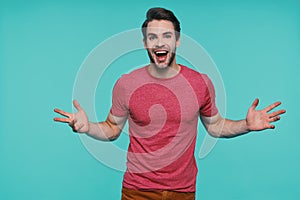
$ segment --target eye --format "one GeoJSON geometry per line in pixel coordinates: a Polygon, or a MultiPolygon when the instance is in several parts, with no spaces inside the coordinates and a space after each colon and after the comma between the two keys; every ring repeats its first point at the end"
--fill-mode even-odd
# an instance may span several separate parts
{"type": "Polygon", "coordinates": [[[150,41],[155,39],[156,37],[154,35],[150,35],[148,38],[150,41]]]}
{"type": "Polygon", "coordinates": [[[169,39],[173,37],[172,36],[171,34],[167,34],[166,36],[165,34],[165,38],[169,39]]]}

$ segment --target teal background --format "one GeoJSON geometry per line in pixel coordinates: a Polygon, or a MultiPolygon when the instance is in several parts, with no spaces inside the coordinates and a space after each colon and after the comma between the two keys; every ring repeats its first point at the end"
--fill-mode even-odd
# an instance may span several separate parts
{"type": "MultiPolygon", "coordinates": [[[[88,153],[77,135],[72,133],[67,125],[54,123],[52,119],[55,115],[53,108],[58,107],[68,111],[72,110],[72,90],[77,71],[85,58],[96,45],[113,35],[126,30],[139,27],[144,20],[146,9],[155,6],[162,6],[172,10],[181,21],[183,33],[193,38],[205,48],[214,60],[223,78],[227,96],[227,117],[231,119],[243,119],[254,98],[260,97],[260,109],[279,99],[287,112],[274,130],[254,133],[230,140],[225,139],[219,140],[212,152],[204,160],[197,159],[199,170],[197,181],[197,199],[209,200],[220,199],[241,199],[245,200],[262,199],[299,199],[300,176],[298,115],[299,109],[298,104],[300,96],[298,82],[300,46],[300,2],[295,0],[277,1],[266,0],[262,1],[191,1],[120,1],[112,0],[108,2],[94,1],[15,1],[1,0],[0,5],[0,87],[1,91],[0,110],[0,199],[119,199],[123,173],[105,166],[88,153]]],[[[109,110],[111,94],[98,91],[96,97],[98,118],[104,120],[109,110]]],[[[148,63],[147,55],[142,53],[140,58],[124,60],[124,67],[130,67],[132,63],[148,63]]],[[[205,134],[202,126],[200,126],[196,155],[205,134]]],[[[127,135],[123,134],[116,144],[126,147],[127,135]]],[[[125,69],[121,69],[112,77],[118,77],[125,69]]],[[[112,85],[108,84],[105,89],[111,91],[112,85]]]]}

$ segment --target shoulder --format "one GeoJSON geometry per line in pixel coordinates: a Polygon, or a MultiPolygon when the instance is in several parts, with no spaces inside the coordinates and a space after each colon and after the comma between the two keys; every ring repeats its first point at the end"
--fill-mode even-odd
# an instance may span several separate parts
{"type": "Polygon", "coordinates": [[[186,66],[182,65],[180,65],[182,70],[182,75],[190,81],[197,82],[199,84],[200,82],[204,83],[211,82],[211,81],[207,74],[202,73],[195,70],[186,66]]]}
{"type": "Polygon", "coordinates": [[[120,88],[124,90],[132,88],[135,88],[135,85],[141,80],[145,79],[146,75],[147,77],[146,67],[145,65],[145,67],[141,67],[133,70],[128,73],[124,74],[116,81],[115,86],[116,87],[120,88]]]}
{"type": "Polygon", "coordinates": [[[132,81],[137,78],[140,77],[145,76],[146,72],[146,66],[142,67],[141,67],[133,70],[128,73],[122,75],[118,80],[120,82],[125,82],[132,81]]]}

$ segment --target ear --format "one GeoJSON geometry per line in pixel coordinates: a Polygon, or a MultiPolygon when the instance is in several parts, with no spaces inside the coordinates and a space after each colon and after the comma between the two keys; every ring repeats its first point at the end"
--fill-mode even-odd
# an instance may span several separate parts
{"type": "Polygon", "coordinates": [[[144,48],[147,49],[147,46],[145,38],[143,38],[143,40],[144,48]]]}
{"type": "Polygon", "coordinates": [[[177,49],[180,45],[180,35],[176,41],[176,47],[177,49]]]}

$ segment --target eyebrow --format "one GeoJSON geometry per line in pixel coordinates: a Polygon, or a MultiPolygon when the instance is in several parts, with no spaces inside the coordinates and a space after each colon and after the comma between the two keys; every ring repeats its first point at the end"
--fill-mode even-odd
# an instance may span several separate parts
{"type": "MultiPolygon", "coordinates": [[[[163,35],[174,34],[172,32],[168,31],[169,32],[164,32],[163,35]]],[[[152,36],[152,35],[156,36],[158,34],[152,33],[148,33],[147,36],[152,36]]]]}
{"type": "Polygon", "coordinates": [[[147,36],[156,36],[156,34],[152,33],[148,33],[147,36]]]}
{"type": "Polygon", "coordinates": [[[173,34],[173,33],[169,31],[170,32],[166,32],[162,34],[164,35],[171,34],[173,34]]]}

